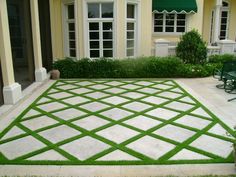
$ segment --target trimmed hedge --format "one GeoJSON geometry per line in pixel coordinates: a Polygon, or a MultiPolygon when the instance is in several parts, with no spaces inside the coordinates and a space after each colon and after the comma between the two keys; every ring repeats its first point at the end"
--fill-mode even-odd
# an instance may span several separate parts
{"type": "Polygon", "coordinates": [[[236,61],[236,56],[231,54],[225,54],[223,55],[214,55],[210,56],[208,60],[209,60],[209,63],[214,63],[223,64],[224,62],[231,61],[236,61]]]}
{"type": "Polygon", "coordinates": [[[179,58],[175,57],[166,57],[162,58],[154,57],[142,57],[144,58],[130,59],[107,59],[103,58],[94,60],[86,58],[78,60],[68,58],[54,62],[53,68],[59,70],[61,74],[61,78],[175,78],[182,77],[186,78],[201,77],[205,77],[210,76],[217,65],[214,63],[210,63],[202,65],[198,64],[184,64],[179,58]]]}

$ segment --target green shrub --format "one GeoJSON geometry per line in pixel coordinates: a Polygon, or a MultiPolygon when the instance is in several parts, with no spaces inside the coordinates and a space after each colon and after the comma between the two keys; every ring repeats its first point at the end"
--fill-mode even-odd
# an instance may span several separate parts
{"type": "Polygon", "coordinates": [[[205,65],[195,64],[197,65],[190,64],[186,64],[184,65],[180,68],[179,69],[178,74],[179,72],[180,77],[188,78],[205,77],[212,75],[213,72],[215,68],[215,66],[207,64],[205,65]]]}
{"type": "Polygon", "coordinates": [[[227,61],[235,61],[236,60],[236,56],[231,54],[226,54],[222,55],[213,55],[208,58],[210,64],[211,63],[217,63],[221,64],[227,61]]]}
{"type": "Polygon", "coordinates": [[[195,64],[203,64],[206,62],[207,54],[207,49],[206,44],[203,40],[201,36],[196,30],[192,30],[192,31],[186,33],[181,37],[180,41],[177,46],[176,51],[176,55],[184,61],[184,63],[195,64]]]}
{"type": "Polygon", "coordinates": [[[202,65],[184,64],[179,58],[175,57],[166,57],[162,58],[154,57],[141,57],[143,58],[131,59],[107,59],[103,58],[94,60],[85,58],[85,59],[76,60],[68,58],[61,60],[55,61],[53,67],[59,70],[61,74],[61,78],[165,78],[188,77],[203,77],[210,76],[217,64],[213,63],[206,64],[202,65]]]}

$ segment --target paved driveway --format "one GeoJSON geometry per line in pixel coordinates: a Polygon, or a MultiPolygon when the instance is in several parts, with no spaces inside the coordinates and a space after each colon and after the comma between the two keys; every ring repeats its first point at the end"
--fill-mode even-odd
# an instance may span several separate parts
{"type": "Polygon", "coordinates": [[[0,135],[0,164],[59,164],[64,165],[73,164],[94,165],[105,164],[103,165],[170,164],[203,163],[216,163],[233,162],[232,153],[232,138],[226,135],[227,132],[232,135],[232,130],[217,117],[182,88],[175,82],[171,80],[62,80],[55,83],[47,90],[16,118],[11,125],[7,127],[0,135]]]}

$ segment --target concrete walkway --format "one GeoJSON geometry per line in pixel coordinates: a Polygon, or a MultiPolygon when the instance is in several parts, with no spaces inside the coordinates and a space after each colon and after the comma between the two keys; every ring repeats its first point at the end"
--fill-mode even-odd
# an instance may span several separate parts
{"type": "MultiPolygon", "coordinates": [[[[102,81],[91,80],[80,82],[66,81],[58,83],[51,88],[20,116],[19,121],[12,125],[12,128],[5,132],[0,139],[0,150],[7,159],[14,161],[14,159],[26,159],[33,162],[48,160],[67,161],[70,157],[85,161],[96,156],[97,161],[141,161],[143,156],[150,161],[168,156],[167,160],[171,161],[186,160],[207,160],[217,158],[227,159],[232,150],[230,139],[225,135],[226,131],[223,124],[216,122],[212,114],[202,107],[173,82],[164,80],[134,80],[128,81],[124,80],[102,81]],[[122,151],[111,149],[114,144],[125,144],[122,151]],[[60,150],[47,148],[52,143],[60,146],[60,150]],[[188,149],[178,148],[182,143],[189,143],[188,149]],[[171,156],[167,153],[180,149],[171,156]],[[40,136],[27,136],[35,132],[40,136]],[[195,136],[204,130],[208,131],[200,134],[202,136],[195,136]],[[148,136],[141,134],[149,132],[148,136]],[[96,133],[91,136],[91,132],[96,133]],[[21,147],[16,150],[16,146],[21,147]],[[159,147],[157,152],[155,147],[159,147]]],[[[58,166],[0,166],[0,175],[22,175],[26,174],[37,175],[68,176],[146,176],[175,175],[229,174],[235,173],[235,167],[231,164],[194,165],[126,166],[82,166],[78,167],[58,166]]],[[[213,79],[182,79],[176,80],[180,85],[215,114],[232,129],[236,121],[233,117],[236,113],[235,102],[227,103],[227,95],[215,88],[216,83],[213,79]]],[[[26,108],[54,82],[50,81],[12,112],[0,119],[0,131],[5,128],[26,108]]]]}

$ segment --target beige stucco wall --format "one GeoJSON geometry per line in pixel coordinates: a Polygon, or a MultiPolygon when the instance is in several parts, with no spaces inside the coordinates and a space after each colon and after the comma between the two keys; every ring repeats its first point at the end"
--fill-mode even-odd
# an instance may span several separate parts
{"type": "Polygon", "coordinates": [[[203,33],[202,35],[204,40],[208,42],[210,41],[210,36],[211,22],[212,10],[214,9],[216,1],[215,3],[215,0],[207,0],[207,1],[205,0],[204,3],[204,16],[203,20],[204,18],[203,25],[203,33]]]}
{"type": "Polygon", "coordinates": [[[78,38],[77,45],[79,46],[78,51],[79,49],[79,58],[81,58],[85,57],[84,38],[85,40],[84,35],[84,17],[83,19],[84,15],[83,2],[82,0],[76,0],[77,2],[77,20],[78,18],[77,24],[78,26],[77,37],[78,35],[77,40],[78,38]]]}
{"type": "Polygon", "coordinates": [[[53,57],[54,59],[61,58],[65,57],[64,56],[63,38],[62,23],[62,11],[61,0],[50,0],[50,8],[51,26],[52,43],[53,57]]]}
{"type": "Polygon", "coordinates": [[[123,58],[126,52],[125,46],[126,44],[125,38],[126,36],[125,25],[126,27],[126,8],[125,4],[126,0],[117,0],[116,3],[115,16],[117,16],[116,23],[117,30],[115,36],[116,40],[114,44],[116,56],[116,58],[123,58]]]}
{"type": "Polygon", "coordinates": [[[141,0],[141,42],[141,52],[140,54],[144,56],[149,56],[151,55],[152,41],[152,6],[152,0],[144,0],[146,1],[141,0]]]}
{"type": "Polygon", "coordinates": [[[229,39],[234,40],[235,42],[236,38],[236,2],[235,0],[231,0],[229,1],[230,3],[230,13],[229,28],[229,39]]]}
{"type": "Polygon", "coordinates": [[[204,1],[207,1],[205,0],[196,0],[198,8],[198,12],[195,14],[189,15],[187,28],[187,31],[189,31],[193,29],[199,30],[197,31],[201,34],[202,34],[203,28],[203,22],[204,6],[204,1]]]}

